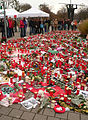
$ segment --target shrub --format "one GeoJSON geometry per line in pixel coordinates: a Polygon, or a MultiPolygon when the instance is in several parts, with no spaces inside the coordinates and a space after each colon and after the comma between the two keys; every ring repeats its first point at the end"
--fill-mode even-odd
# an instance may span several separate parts
{"type": "Polygon", "coordinates": [[[87,35],[88,33],[88,19],[86,20],[84,20],[80,25],[79,23],[78,28],[82,35],[87,35]]]}

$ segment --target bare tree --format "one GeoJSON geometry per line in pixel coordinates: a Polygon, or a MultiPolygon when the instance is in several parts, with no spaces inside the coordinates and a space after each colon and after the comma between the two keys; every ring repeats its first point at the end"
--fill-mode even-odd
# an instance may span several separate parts
{"type": "Polygon", "coordinates": [[[51,8],[49,8],[49,6],[45,4],[40,4],[39,7],[41,10],[45,12],[50,14],[50,19],[56,18],[57,16],[55,13],[51,12],[51,8]]]}
{"type": "Polygon", "coordinates": [[[67,19],[67,11],[66,7],[62,7],[57,13],[58,19],[67,19]]]}
{"type": "Polygon", "coordinates": [[[88,19],[88,7],[84,8],[85,7],[81,7],[77,13],[75,15],[75,19],[82,20],[88,19]]]}
{"type": "Polygon", "coordinates": [[[23,4],[21,4],[20,7],[20,12],[26,11],[27,10],[31,8],[31,5],[27,3],[23,4]]]}
{"type": "Polygon", "coordinates": [[[6,2],[6,4],[7,8],[11,7],[17,10],[18,12],[20,9],[20,4],[18,0],[10,0],[6,2]]]}

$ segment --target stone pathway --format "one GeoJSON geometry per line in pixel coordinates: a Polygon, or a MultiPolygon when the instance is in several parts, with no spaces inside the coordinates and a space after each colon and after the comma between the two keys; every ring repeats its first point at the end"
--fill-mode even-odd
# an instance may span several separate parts
{"type": "MultiPolygon", "coordinates": [[[[38,106],[34,109],[32,109],[28,110],[23,107],[21,106],[23,105],[18,104],[14,104],[8,107],[6,107],[0,106],[0,120],[88,120],[88,115],[72,111],[66,112],[64,114],[54,113],[56,112],[52,109],[48,108],[42,109],[38,114],[37,112],[39,108],[39,106],[38,106]]],[[[26,98],[27,99],[31,97],[33,95],[29,92],[25,94],[26,98]]]]}

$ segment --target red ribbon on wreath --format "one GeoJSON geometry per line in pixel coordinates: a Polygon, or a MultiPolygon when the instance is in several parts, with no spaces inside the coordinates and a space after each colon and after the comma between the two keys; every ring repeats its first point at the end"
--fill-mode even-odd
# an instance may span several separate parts
{"type": "Polygon", "coordinates": [[[64,107],[59,106],[61,105],[57,105],[54,107],[54,111],[58,113],[64,113],[66,111],[64,107]],[[61,107],[63,109],[61,110],[57,110],[59,109],[56,109],[61,107]]]}

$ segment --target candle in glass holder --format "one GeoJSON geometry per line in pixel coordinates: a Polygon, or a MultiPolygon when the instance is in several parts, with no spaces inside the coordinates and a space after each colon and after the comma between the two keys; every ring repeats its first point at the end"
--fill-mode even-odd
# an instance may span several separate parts
{"type": "Polygon", "coordinates": [[[25,85],[24,87],[23,85],[23,93],[26,93],[26,89],[27,90],[25,85]]]}
{"type": "Polygon", "coordinates": [[[55,80],[52,80],[52,85],[55,85],[55,80]]]}
{"type": "Polygon", "coordinates": [[[31,86],[33,86],[34,81],[32,79],[31,82],[31,86]]]}
{"type": "Polygon", "coordinates": [[[21,76],[19,76],[19,82],[21,80],[21,76]]]}
{"type": "Polygon", "coordinates": [[[21,64],[21,59],[19,59],[19,64],[21,64]]]}
{"type": "Polygon", "coordinates": [[[71,97],[70,99],[68,96],[66,104],[67,103],[69,106],[71,102],[71,97]]]}
{"type": "Polygon", "coordinates": [[[60,69],[60,74],[63,74],[63,69],[60,69]]]}
{"type": "Polygon", "coordinates": [[[68,101],[67,100],[67,95],[64,95],[64,102],[68,101]]]}
{"type": "Polygon", "coordinates": [[[55,77],[57,77],[57,73],[55,73],[55,77]]]}
{"type": "Polygon", "coordinates": [[[1,90],[0,92],[0,100],[1,100],[3,95],[1,90]]]}
{"type": "Polygon", "coordinates": [[[19,100],[22,101],[22,96],[23,95],[19,94],[19,100]]]}
{"type": "Polygon", "coordinates": [[[84,84],[81,84],[81,90],[84,90],[84,84]]]}
{"type": "Polygon", "coordinates": [[[67,85],[65,85],[65,90],[66,92],[66,88],[69,86],[67,85]]]}
{"type": "Polygon", "coordinates": [[[88,79],[84,79],[83,82],[83,84],[86,84],[87,80],[88,79]]]}
{"type": "Polygon", "coordinates": [[[44,83],[47,83],[47,76],[45,76],[44,79],[44,83]]]}
{"type": "Polygon", "coordinates": [[[77,82],[77,86],[81,83],[77,82]]]}
{"type": "Polygon", "coordinates": [[[10,77],[10,83],[13,83],[13,79],[14,78],[10,77]]]}
{"type": "Polygon", "coordinates": [[[73,83],[72,85],[72,89],[74,89],[75,88],[73,83]]]}
{"type": "Polygon", "coordinates": [[[81,89],[77,89],[76,95],[80,94],[79,93],[79,90],[81,89]]]}
{"type": "Polygon", "coordinates": [[[52,98],[53,94],[53,90],[50,90],[50,95],[52,98]]]}
{"type": "Polygon", "coordinates": [[[7,74],[9,74],[9,70],[7,70],[7,74]]]}
{"type": "Polygon", "coordinates": [[[71,90],[73,89],[69,88],[68,90],[68,94],[71,95],[71,90]]]}
{"type": "Polygon", "coordinates": [[[64,101],[64,97],[61,97],[60,100],[63,101],[64,101]]]}
{"type": "Polygon", "coordinates": [[[8,100],[9,104],[12,105],[12,97],[9,97],[8,100]]]}
{"type": "Polygon", "coordinates": [[[60,98],[64,96],[63,94],[60,94],[60,98]]]}
{"type": "Polygon", "coordinates": [[[67,95],[69,92],[69,88],[67,87],[65,92],[66,92],[67,95]]]}
{"type": "Polygon", "coordinates": [[[68,80],[65,80],[65,84],[68,84],[68,80]]]}
{"type": "Polygon", "coordinates": [[[34,92],[34,97],[36,100],[37,96],[37,92],[34,92]]]}
{"type": "Polygon", "coordinates": [[[27,70],[27,76],[31,75],[30,74],[29,70],[28,72],[27,70]]]}
{"type": "Polygon", "coordinates": [[[55,99],[54,101],[53,99],[51,102],[51,108],[54,108],[56,103],[55,99]]]}
{"type": "Polygon", "coordinates": [[[19,59],[19,55],[18,53],[18,57],[19,59]]]}
{"type": "Polygon", "coordinates": [[[18,76],[18,74],[14,74],[14,77],[17,78],[18,76]]]}
{"type": "Polygon", "coordinates": [[[25,75],[25,72],[23,70],[22,72],[22,76],[24,79],[25,75]]]}
{"type": "Polygon", "coordinates": [[[75,84],[76,84],[74,80],[73,83],[75,88],[75,84]]]}

